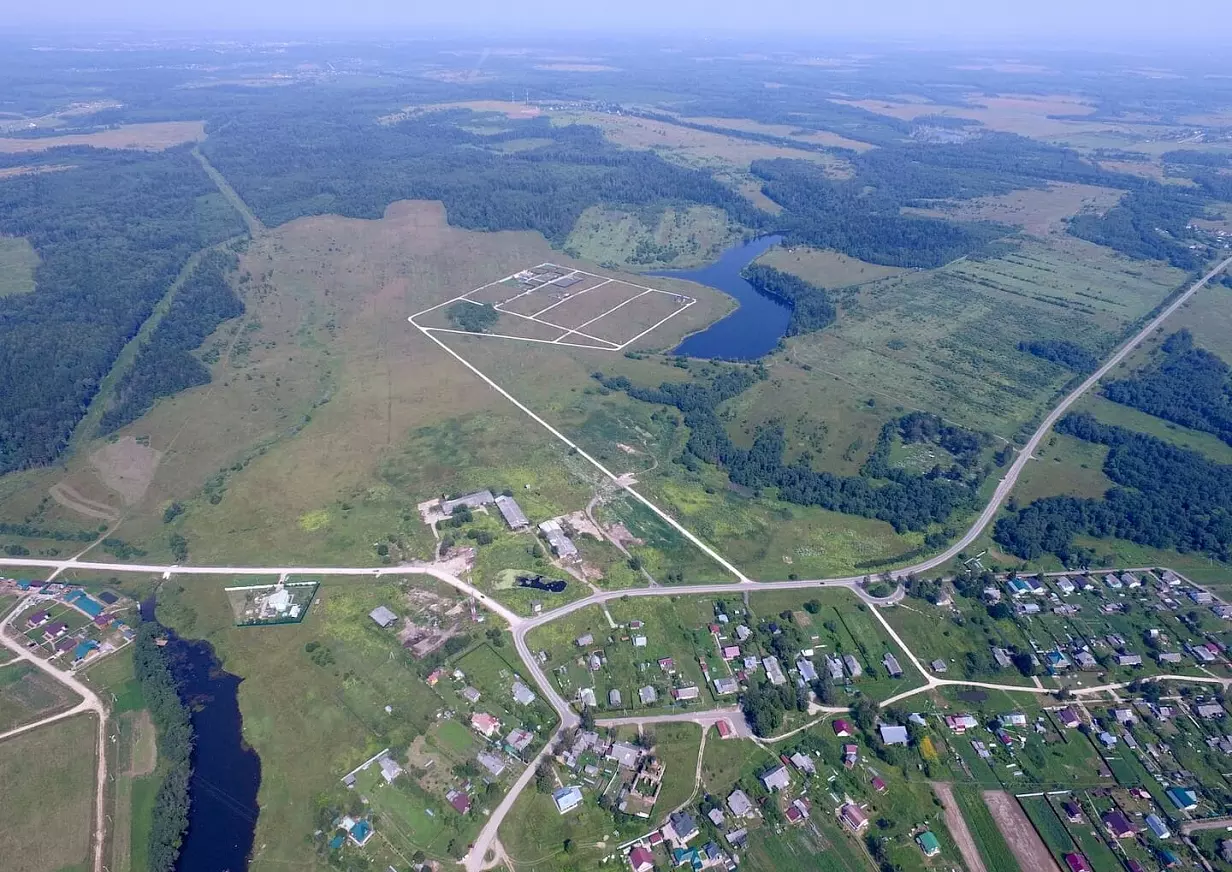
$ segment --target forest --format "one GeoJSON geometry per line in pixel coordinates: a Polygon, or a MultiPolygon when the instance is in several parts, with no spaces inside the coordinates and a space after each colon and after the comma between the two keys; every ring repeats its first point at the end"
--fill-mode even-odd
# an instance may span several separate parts
{"type": "Polygon", "coordinates": [[[1066,340],[1051,339],[1020,342],[1019,350],[1066,367],[1076,372],[1083,373],[1094,370],[1099,363],[1095,355],[1081,346],[1066,340]]]}
{"type": "Polygon", "coordinates": [[[1204,211],[1206,201],[1202,195],[1183,188],[1153,184],[1128,193],[1113,207],[1101,215],[1088,212],[1069,218],[1068,231],[1079,238],[1111,248],[1133,258],[1163,260],[1178,268],[1191,271],[1202,265],[1200,256],[1188,248],[1186,240],[1190,234],[1187,227],[1191,219],[1204,211]]]}
{"type": "Polygon", "coordinates": [[[78,167],[68,171],[15,176],[0,184],[0,234],[27,237],[40,257],[33,293],[0,297],[0,473],[51,462],[60,454],[123,345],[136,333],[192,253],[242,231],[240,219],[219,197],[202,168],[186,148],[153,154],[72,149],[56,153],[60,160],[71,159],[78,167]]]}
{"type": "Polygon", "coordinates": [[[1216,355],[1194,345],[1192,334],[1187,330],[1181,330],[1169,336],[1161,346],[1162,359],[1158,364],[1127,379],[1110,382],[1102,391],[1108,399],[1189,428],[1213,434],[1232,445],[1232,382],[1228,365],[1216,355]]]}
{"type": "Polygon", "coordinates": [[[162,778],[153,807],[153,818],[149,835],[148,872],[172,872],[175,868],[188,822],[189,784],[192,773],[191,759],[194,737],[188,710],[179,697],[174,679],[166,660],[165,649],[158,646],[157,640],[162,631],[157,622],[145,621],[139,627],[133,650],[135,676],[141,685],[142,695],[157,730],[159,767],[162,778]]]}
{"type": "Polygon", "coordinates": [[[221,323],[243,313],[245,308],[228,283],[226,275],[237,267],[238,261],[234,254],[214,250],[205,256],[173,297],[167,313],[140,349],[132,366],[118,381],[111,404],[104,413],[99,426],[100,435],[112,432],[148,412],[158,399],[192,387],[210,383],[210,371],[200,359],[192,354],[221,323]]]}
{"type": "Polygon", "coordinates": [[[787,304],[791,310],[791,316],[785,332],[785,336],[796,336],[820,330],[832,323],[836,314],[835,308],[826,291],[798,277],[762,264],[751,264],[742,273],[743,277],[759,292],[787,304]]]}
{"type": "Polygon", "coordinates": [[[1049,552],[1069,565],[1082,566],[1095,556],[1088,551],[1074,546],[1074,537],[1118,538],[1155,548],[1204,553],[1221,560],[1228,560],[1232,543],[1232,467],[1212,462],[1200,454],[1147,435],[1100,423],[1088,413],[1066,415],[1058,424],[1055,431],[1110,448],[1102,470],[1117,485],[1099,499],[1058,496],[1039,499],[998,521],[994,528],[994,540],[1012,554],[1024,559],[1035,559],[1049,552]]]}
{"type": "Polygon", "coordinates": [[[215,127],[202,149],[266,224],[279,224],[304,215],[329,212],[360,218],[379,218],[388,204],[399,199],[442,200],[451,224],[473,230],[536,230],[558,245],[565,240],[585,208],[602,203],[641,207],[683,202],[717,206],[746,226],[759,227],[766,216],[705,171],[680,168],[647,151],[621,149],[607,141],[598,128],[580,125],[554,126],[546,118],[514,121],[500,118],[503,132],[479,133],[463,128],[484,119],[465,110],[428,112],[395,124],[380,124],[370,115],[357,117],[340,106],[328,113],[296,118],[294,123],[273,123],[261,114],[240,114],[215,127]],[[504,153],[499,149],[509,141],[541,138],[549,143],[537,148],[504,153]]]}
{"type": "Polygon", "coordinates": [[[934,416],[919,412],[885,424],[872,454],[859,475],[846,477],[813,470],[805,459],[790,465],[782,459],[786,446],[783,427],[771,424],[760,428],[748,450],[732,442],[718,413],[718,406],[767,376],[762,368],[732,368],[705,381],[665,382],[657,388],[638,387],[623,377],[594,376],[606,389],[623,391],[636,400],[675,407],[682,413],[689,432],[682,461],[687,467],[709,462],[724,470],[733,483],[755,489],[776,488],[778,498],[799,505],[814,505],[838,512],[886,521],[898,531],[921,530],[947,521],[956,510],[971,506],[986,470],[977,466],[979,451],[971,452],[972,441],[979,443],[982,438],[945,424],[934,416]],[[887,463],[896,436],[907,442],[929,441],[953,446],[962,458],[945,470],[938,465],[924,475],[915,475],[887,463]]]}

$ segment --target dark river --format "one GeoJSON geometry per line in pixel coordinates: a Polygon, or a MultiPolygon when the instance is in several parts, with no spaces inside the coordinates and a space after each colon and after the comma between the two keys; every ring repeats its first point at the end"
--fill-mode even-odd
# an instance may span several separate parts
{"type": "Polygon", "coordinates": [[[722,358],[736,360],[750,360],[760,358],[774,349],[785,333],[792,311],[780,302],[757,291],[740,275],[743,268],[781,240],[781,236],[766,236],[726,250],[717,261],[701,269],[656,272],[651,275],[683,279],[712,287],[734,297],[739,305],[732,313],[703,331],[688,337],[674,350],[675,354],[699,358],[722,358]]]}
{"type": "MultiPolygon", "coordinates": [[[[189,786],[190,809],[188,826],[175,872],[245,872],[252,849],[258,812],[257,795],[261,775],[258,755],[244,743],[237,695],[241,679],[223,670],[208,642],[184,639],[165,629],[168,641],[165,651],[182,700],[189,706],[195,735],[192,776],[189,786]]],[[[154,619],[152,603],[142,603],[143,618],[154,619]]]]}

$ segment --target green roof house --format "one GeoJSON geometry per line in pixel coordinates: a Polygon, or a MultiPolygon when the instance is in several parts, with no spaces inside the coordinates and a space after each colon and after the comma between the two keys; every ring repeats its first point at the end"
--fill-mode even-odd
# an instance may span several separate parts
{"type": "Polygon", "coordinates": [[[941,847],[937,838],[931,831],[925,831],[916,837],[916,841],[926,857],[933,857],[940,853],[941,847]]]}

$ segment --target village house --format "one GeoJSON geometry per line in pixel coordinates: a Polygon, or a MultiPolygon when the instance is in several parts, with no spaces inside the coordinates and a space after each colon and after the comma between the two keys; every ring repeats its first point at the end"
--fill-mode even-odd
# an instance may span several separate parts
{"type": "Polygon", "coordinates": [[[853,735],[855,731],[853,726],[845,719],[839,718],[832,721],[832,727],[834,734],[838,737],[849,737],[853,735]]]}
{"type": "Polygon", "coordinates": [[[978,721],[975,717],[968,714],[962,715],[946,715],[945,720],[946,724],[955,734],[960,735],[964,734],[967,730],[972,729],[978,726],[978,721]]]}
{"type": "Polygon", "coordinates": [[[825,659],[826,666],[830,679],[834,681],[840,681],[844,679],[844,673],[842,661],[839,657],[826,656],[825,659]]]}
{"type": "Polygon", "coordinates": [[[930,668],[934,673],[943,674],[948,671],[948,666],[945,660],[941,659],[936,659],[930,663],[930,668]]]}
{"type": "Polygon", "coordinates": [[[882,658],[882,662],[891,678],[901,678],[904,673],[895,656],[891,653],[887,652],[882,658]]]}
{"type": "Polygon", "coordinates": [[[909,741],[908,729],[904,726],[885,724],[880,724],[879,729],[882,741],[886,745],[901,745],[906,746],[909,741]]]}
{"type": "Polygon", "coordinates": [[[1225,711],[1219,703],[1211,702],[1197,703],[1194,707],[1195,714],[1200,718],[1205,719],[1216,719],[1224,717],[1225,711]]]}
{"type": "Polygon", "coordinates": [[[387,628],[396,622],[398,618],[396,614],[386,606],[382,605],[377,607],[369,613],[369,617],[381,628],[387,628]]]}
{"type": "Polygon", "coordinates": [[[576,786],[560,787],[554,791],[552,795],[555,804],[559,814],[563,815],[577,807],[582,803],[583,797],[580,788],[576,786]]]}
{"type": "Polygon", "coordinates": [[[472,714],[471,723],[472,728],[485,737],[490,738],[499,732],[501,727],[501,723],[499,719],[492,715],[486,712],[477,712],[472,714]]]}
{"type": "Polygon", "coordinates": [[[632,848],[628,856],[629,864],[633,872],[651,872],[654,868],[654,861],[653,854],[645,847],[639,845],[632,848]]]}
{"type": "Polygon", "coordinates": [[[1131,838],[1135,836],[1137,831],[1121,811],[1111,811],[1105,813],[1100,817],[1103,824],[1115,838],[1120,839],[1131,838]]]}
{"type": "Polygon", "coordinates": [[[856,679],[862,676],[862,666],[854,656],[849,654],[844,654],[842,658],[845,668],[852,679],[856,679]]]}
{"type": "Polygon", "coordinates": [[[740,687],[736,679],[732,677],[718,677],[713,680],[716,695],[729,695],[737,692],[740,687]]]}
{"type": "Polygon", "coordinates": [[[845,744],[843,747],[843,761],[845,768],[850,769],[854,768],[859,758],[859,747],[855,744],[845,744]]]}
{"type": "Polygon", "coordinates": [[[936,836],[930,831],[927,830],[916,837],[916,841],[926,857],[933,857],[939,854],[941,850],[940,844],[936,836]]]}
{"type": "Polygon", "coordinates": [[[798,751],[792,754],[789,759],[792,764],[800,771],[810,776],[816,774],[816,769],[812,758],[798,751]]]}
{"type": "Polygon", "coordinates": [[[498,510],[511,530],[520,530],[529,526],[529,521],[518,504],[511,496],[502,495],[496,497],[494,501],[498,510]]]}
{"type": "Polygon", "coordinates": [[[727,798],[727,805],[732,815],[738,818],[746,818],[752,816],[754,812],[754,807],[751,801],[745,792],[739,789],[735,789],[727,798]]]}
{"type": "Polygon", "coordinates": [[[688,701],[697,699],[700,695],[700,688],[694,685],[680,687],[672,689],[672,696],[677,701],[688,701]]]}
{"type": "Polygon", "coordinates": [[[536,695],[530,688],[520,681],[515,681],[512,688],[512,695],[515,701],[522,705],[530,705],[537,699],[536,695]]]}
{"type": "Polygon", "coordinates": [[[790,776],[786,767],[782,765],[778,765],[758,776],[767,790],[772,793],[778,790],[785,790],[790,784],[790,776]]]}
{"type": "Polygon", "coordinates": [[[651,705],[657,701],[657,692],[653,686],[648,685],[643,687],[639,690],[639,699],[643,705],[651,705]]]}
{"type": "Polygon", "coordinates": [[[782,685],[786,683],[786,678],[776,657],[772,656],[768,656],[762,659],[762,664],[766,671],[768,680],[774,685],[782,685]]]}
{"type": "Polygon", "coordinates": [[[839,817],[842,823],[846,826],[854,833],[858,834],[868,827],[868,821],[867,817],[861,809],[853,803],[846,803],[839,809],[839,817]]]}

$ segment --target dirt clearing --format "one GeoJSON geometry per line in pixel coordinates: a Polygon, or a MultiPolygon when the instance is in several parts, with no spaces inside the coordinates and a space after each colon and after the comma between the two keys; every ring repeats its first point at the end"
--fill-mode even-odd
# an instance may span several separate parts
{"type": "Polygon", "coordinates": [[[134,505],[142,499],[154,476],[164,453],[137,441],[134,436],[129,435],[107,444],[91,453],[90,459],[102,483],[120,495],[126,505],[134,505]]]}
{"type": "Polygon", "coordinates": [[[204,121],[180,121],[176,122],[157,122],[126,125],[110,130],[87,134],[78,134],[30,139],[18,138],[0,138],[0,153],[20,153],[39,152],[63,146],[88,146],[97,148],[160,151],[183,143],[200,141],[205,138],[204,121]]]}
{"type": "MultiPolygon", "coordinates": [[[[1059,867],[1014,797],[1005,791],[984,791],[983,798],[1003,836],[1022,869],[1038,872],[1059,872],[1059,867]]],[[[948,802],[946,813],[948,822],[950,814],[948,802]]],[[[952,825],[951,832],[957,833],[952,825]]]]}
{"type": "Polygon", "coordinates": [[[127,774],[132,777],[140,777],[153,773],[157,763],[157,753],[156,732],[148,710],[141,710],[132,719],[132,751],[127,774]]]}
{"type": "Polygon", "coordinates": [[[947,827],[957,845],[969,872],[987,872],[981,856],[964,819],[961,814],[954,799],[951,784],[930,781],[930,786],[943,805],[947,827]]]}

